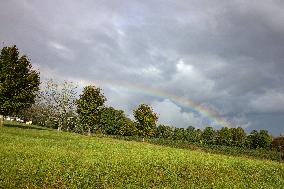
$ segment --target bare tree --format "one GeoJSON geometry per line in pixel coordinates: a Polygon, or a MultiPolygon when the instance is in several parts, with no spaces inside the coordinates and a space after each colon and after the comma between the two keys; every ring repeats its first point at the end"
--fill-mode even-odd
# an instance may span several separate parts
{"type": "Polygon", "coordinates": [[[76,107],[75,103],[77,94],[76,90],[77,88],[78,87],[71,82],[64,81],[63,83],[57,83],[52,80],[48,80],[47,82],[43,83],[43,85],[41,89],[39,94],[40,102],[43,106],[44,105],[47,110],[47,112],[46,112],[50,119],[54,120],[58,125],[58,131],[61,131],[63,129],[67,129],[68,123],[76,113],[76,107]]]}

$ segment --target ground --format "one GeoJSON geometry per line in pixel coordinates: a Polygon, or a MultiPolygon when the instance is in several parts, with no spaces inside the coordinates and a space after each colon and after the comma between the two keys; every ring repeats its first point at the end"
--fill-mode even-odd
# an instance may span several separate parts
{"type": "Polygon", "coordinates": [[[180,149],[138,142],[119,140],[107,137],[85,136],[73,133],[59,132],[55,130],[32,126],[11,125],[0,128],[0,188],[280,188],[284,188],[284,164],[279,162],[267,160],[259,160],[247,158],[213,154],[204,152],[185,149],[180,149]]]}

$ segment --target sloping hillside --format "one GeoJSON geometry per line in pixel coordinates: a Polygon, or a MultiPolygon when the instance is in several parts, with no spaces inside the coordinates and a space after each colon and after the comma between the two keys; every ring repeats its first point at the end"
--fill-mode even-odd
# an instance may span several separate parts
{"type": "Polygon", "coordinates": [[[212,154],[196,151],[166,147],[144,143],[124,141],[107,138],[88,137],[71,133],[62,132],[36,127],[18,126],[0,127],[0,188],[93,188],[97,187],[104,188],[189,188],[203,187],[214,188],[284,188],[284,164],[277,162],[262,160],[255,160],[244,158],[212,154]]]}

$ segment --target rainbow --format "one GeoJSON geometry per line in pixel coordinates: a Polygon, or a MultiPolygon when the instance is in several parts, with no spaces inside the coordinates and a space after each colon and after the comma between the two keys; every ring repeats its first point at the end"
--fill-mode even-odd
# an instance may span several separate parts
{"type": "Polygon", "coordinates": [[[168,99],[180,106],[183,107],[187,108],[194,112],[196,112],[205,117],[209,119],[213,125],[217,125],[223,127],[230,127],[228,128],[236,127],[236,125],[226,119],[222,118],[218,112],[202,105],[198,104],[187,98],[182,97],[169,93],[153,88],[142,86],[144,85],[135,84],[135,85],[128,82],[115,81],[105,80],[96,80],[91,83],[98,85],[96,86],[104,86],[126,90],[131,92],[145,95],[159,98],[164,99],[168,99]]]}

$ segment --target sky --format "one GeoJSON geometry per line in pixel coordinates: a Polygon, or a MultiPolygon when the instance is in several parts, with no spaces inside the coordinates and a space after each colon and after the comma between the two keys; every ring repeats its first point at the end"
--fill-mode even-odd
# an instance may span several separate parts
{"type": "Polygon", "coordinates": [[[29,57],[34,68],[39,70],[42,80],[52,78],[58,81],[66,80],[76,82],[81,88],[87,85],[95,85],[102,88],[104,93],[108,100],[107,105],[124,110],[129,117],[133,117],[131,112],[141,103],[150,104],[159,117],[159,124],[165,124],[177,127],[187,127],[191,125],[201,129],[210,124],[217,129],[223,126],[242,127],[247,131],[265,129],[274,135],[284,134],[284,6],[284,1],[280,0],[217,0],[149,0],[145,1],[131,0],[64,0],[58,1],[50,0],[46,1],[34,0],[0,0],[0,39],[1,47],[15,44],[21,52],[29,57]]]}

